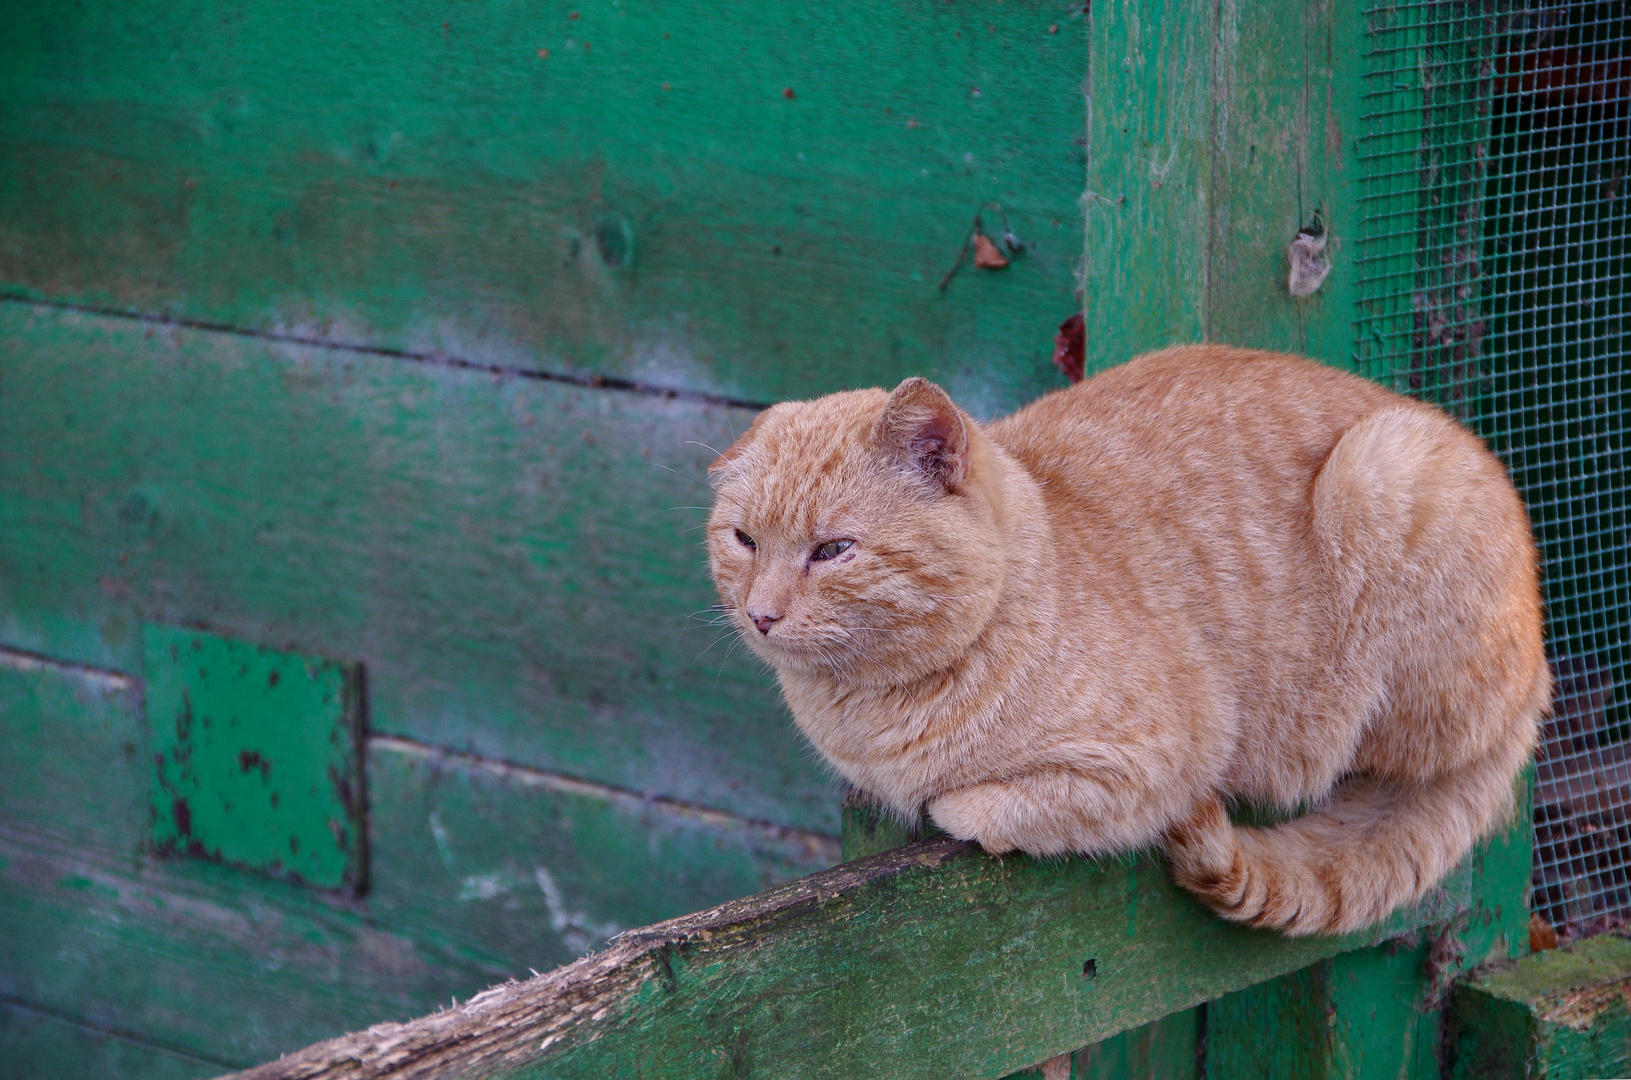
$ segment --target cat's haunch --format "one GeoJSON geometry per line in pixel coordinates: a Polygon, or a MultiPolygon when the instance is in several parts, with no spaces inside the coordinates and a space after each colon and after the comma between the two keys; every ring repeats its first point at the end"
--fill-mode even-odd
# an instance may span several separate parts
{"type": "Polygon", "coordinates": [[[998,852],[1092,855],[1162,843],[1178,880],[1226,918],[1300,934],[1358,930],[1419,897],[1512,812],[1514,788],[1550,699],[1535,550],[1526,513],[1500,461],[1443,412],[1296,356],[1196,345],[1145,355],[982,428],[926,380],[772,406],[709,469],[717,495],[708,526],[709,561],[722,598],[747,644],[773,667],[798,725],[842,777],[911,818],[925,810],[944,830],[998,852]],[[1269,829],[1234,826],[1222,809],[1231,800],[1308,812],[1269,829]]]}

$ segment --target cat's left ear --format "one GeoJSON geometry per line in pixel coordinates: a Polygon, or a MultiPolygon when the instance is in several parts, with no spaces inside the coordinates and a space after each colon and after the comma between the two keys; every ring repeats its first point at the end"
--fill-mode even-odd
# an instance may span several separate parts
{"type": "Polygon", "coordinates": [[[955,490],[968,477],[970,436],[965,416],[943,389],[920,376],[903,380],[891,394],[873,429],[874,442],[878,449],[948,490],[955,490]]]}

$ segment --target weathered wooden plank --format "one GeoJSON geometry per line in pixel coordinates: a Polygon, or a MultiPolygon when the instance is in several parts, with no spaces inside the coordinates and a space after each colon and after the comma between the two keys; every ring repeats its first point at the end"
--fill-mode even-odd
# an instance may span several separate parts
{"type": "Polygon", "coordinates": [[[476,762],[398,740],[375,740],[368,765],[373,799],[373,888],[360,900],[316,892],[194,859],[154,859],[148,851],[150,774],[137,683],[120,674],[67,667],[16,653],[0,654],[0,887],[0,996],[210,1059],[243,1066],[356,1026],[413,1016],[499,980],[568,961],[613,932],[744,893],[831,862],[836,844],[822,836],[744,822],[495,763],[476,762]]]}
{"type": "Polygon", "coordinates": [[[124,674],[55,663],[36,656],[0,648],[0,745],[0,820],[9,828],[49,834],[61,845],[134,857],[145,836],[149,820],[146,745],[139,680],[124,674]]]}
{"type": "Polygon", "coordinates": [[[120,1080],[195,1080],[217,1074],[224,1063],[169,1050],[123,1035],[102,1030],[10,1002],[0,1001],[0,1071],[13,1078],[84,1077],[116,1077],[120,1080]]]}
{"type": "Polygon", "coordinates": [[[1439,1080],[1439,1058],[1442,1047],[1443,1001],[1451,979],[1458,975],[1454,931],[1447,927],[1331,959],[1328,966],[1332,1059],[1328,1075],[1361,1080],[1439,1080]]]}
{"type": "Polygon", "coordinates": [[[1087,365],[1093,371],[1148,349],[1200,338],[1301,353],[1351,367],[1358,163],[1350,145],[1358,120],[1363,25],[1359,5],[1349,0],[1204,5],[1128,0],[1096,6],[1093,12],[1087,220],[1087,365]],[[1334,269],[1316,294],[1300,299],[1289,294],[1286,250],[1300,230],[1318,219],[1334,269]]]}
{"type": "MultiPolygon", "coordinates": [[[[1127,1080],[1189,1080],[1197,1074],[1201,1010],[1189,1008],[1082,1048],[1065,1063],[1056,1055],[1049,1063],[1011,1074],[1010,1080],[1058,1080],[1065,1071],[1078,1080],[1127,1080]]],[[[842,851],[847,861],[897,848],[928,837],[944,835],[925,819],[908,826],[853,790],[845,799],[842,815],[842,851]]]]}
{"type": "Polygon", "coordinates": [[[1161,863],[1146,859],[1101,863],[988,857],[964,843],[938,837],[848,863],[738,902],[624,935],[603,952],[532,980],[496,987],[461,1006],[405,1025],[385,1025],[263,1065],[245,1077],[606,1076],[778,1075],[794,1060],[808,1076],[997,1077],[1242,987],[1474,908],[1483,885],[1477,856],[1427,902],[1368,933],[1340,939],[1292,939],[1219,922],[1171,884],[1161,863]]]}
{"type": "Polygon", "coordinates": [[[365,902],[372,918],[426,940],[437,940],[503,960],[512,976],[564,964],[618,932],[748,894],[836,862],[838,844],[822,835],[735,819],[698,808],[656,803],[633,793],[588,792],[533,771],[463,759],[412,744],[374,739],[370,756],[375,886],[365,902]]]}
{"type": "Polygon", "coordinates": [[[1526,1078],[1537,1080],[1580,1080],[1631,1075],[1631,944],[1615,934],[1607,934],[1556,950],[1528,956],[1458,985],[1451,1004],[1446,1076],[1462,1080],[1500,1080],[1526,1078]]]}
{"type": "Polygon", "coordinates": [[[1359,162],[1352,143],[1358,132],[1364,44],[1363,5],[1355,0],[1278,0],[1270,5],[1219,4],[1216,34],[1219,69],[1214,73],[1213,168],[1208,203],[1210,221],[1207,314],[1209,339],[1305,354],[1348,368],[1353,362],[1359,162]],[[1324,250],[1317,256],[1330,264],[1331,271],[1314,294],[1300,298],[1288,292],[1288,247],[1304,228],[1323,230],[1324,250]]]}
{"type": "Polygon", "coordinates": [[[1436,1080],[1438,1075],[1439,1015],[1424,996],[1422,971],[1431,950],[1406,941],[1359,950],[1315,964],[1300,971],[1223,997],[1207,1005],[1206,1077],[1210,1080],[1402,1080],[1436,1080]]]}
{"type": "Polygon", "coordinates": [[[737,839],[716,829],[580,813],[546,800],[528,806],[492,797],[467,809],[457,803],[470,780],[445,773],[438,780],[449,797],[395,788],[386,769],[378,797],[402,796],[405,807],[428,814],[418,835],[399,836],[384,822],[376,856],[377,886],[365,902],[346,903],[200,861],[158,862],[53,846],[47,836],[0,829],[0,993],[243,1066],[358,1026],[410,1017],[503,979],[549,968],[637,920],[758,884],[765,870],[737,839]],[[497,826],[527,824],[496,841],[497,826]],[[495,823],[465,815],[500,810],[495,823]],[[604,840],[621,826],[623,840],[616,848],[604,840]]]}
{"type": "Polygon", "coordinates": [[[1223,996],[1207,1006],[1206,1073],[1208,1080],[1241,1080],[1285,1077],[1322,1078],[1331,1076],[1331,1042],[1327,1016],[1329,1005],[1328,963],[1320,962],[1282,977],[1223,996]]]}
{"type": "MultiPolygon", "coordinates": [[[[1053,328],[1071,309],[1080,234],[1083,20],[1064,0],[959,4],[866,0],[823,12],[783,0],[730,9],[695,3],[494,0],[475,8],[448,0],[328,5],[308,1],[222,11],[212,4],[96,1],[72,7],[10,9],[0,57],[0,279],[10,291],[320,338],[576,373],[610,375],[764,401],[927,374],[949,383],[977,410],[1005,411],[1058,382],[1047,361],[1053,328]],[[941,292],[980,206],[996,202],[1028,249],[1003,272],[965,270],[941,292]]],[[[1001,214],[987,213],[987,228],[1001,236],[1001,214]]]]}
{"type": "Polygon", "coordinates": [[[705,619],[714,598],[697,531],[708,498],[704,467],[752,417],[747,410],[559,384],[0,303],[5,407],[0,416],[0,642],[101,667],[137,672],[141,621],[202,626],[245,641],[367,665],[372,729],[771,821],[836,833],[836,795],[794,733],[770,679],[705,619]]]}
{"type": "MultiPolygon", "coordinates": [[[[1528,801],[1524,799],[1504,835],[1485,852],[1482,864],[1484,890],[1467,916],[1370,948],[1344,953],[1283,976],[1224,995],[1206,1005],[1204,1022],[1198,1011],[1187,1011],[1086,1047],[1075,1056],[1076,1076],[1188,1076],[1198,1067],[1196,1053],[1204,1054],[1205,1074],[1213,1080],[1232,1078],[1305,1080],[1326,1077],[1360,1080],[1406,1077],[1437,1078],[1442,1016],[1438,1004],[1451,977],[1469,968],[1504,961],[1523,949],[1530,845],[1528,801]],[[1204,1023],[1204,1046],[1195,1045],[1204,1023]]],[[[844,851],[849,858],[895,847],[920,835],[859,798],[846,799],[843,816],[844,851]]],[[[1034,1069],[1015,1076],[1042,1075],[1034,1069]]]]}
{"type": "Polygon", "coordinates": [[[195,860],[157,865],[49,845],[49,838],[6,828],[0,832],[0,994],[100,1026],[132,1032],[187,1052],[241,1065],[360,1024],[412,1015],[500,975],[510,964],[449,946],[457,928],[440,940],[415,940],[396,928],[373,925],[363,909],[344,906],[308,890],[195,860]]]}

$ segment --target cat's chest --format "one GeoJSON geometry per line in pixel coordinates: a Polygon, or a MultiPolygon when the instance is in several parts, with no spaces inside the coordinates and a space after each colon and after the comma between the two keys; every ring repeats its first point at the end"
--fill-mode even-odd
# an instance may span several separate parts
{"type": "Polygon", "coordinates": [[[879,798],[905,814],[915,814],[925,801],[949,790],[979,782],[1003,771],[1003,762],[1011,763],[1016,750],[989,733],[1000,726],[990,723],[984,709],[933,711],[892,702],[859,702],[818,694],[787,694],[798,725],[847,782],[879,798]]]}

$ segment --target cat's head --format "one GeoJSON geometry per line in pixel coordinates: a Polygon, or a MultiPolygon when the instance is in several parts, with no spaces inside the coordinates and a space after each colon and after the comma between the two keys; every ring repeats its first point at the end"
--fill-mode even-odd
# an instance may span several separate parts
{"type": "Polygon", "coordinates": [[[835,394],[812,401],[781,403],[767,410],[708,470],[716,494],[706,536],[713,576],[730,617],[750,648],[780,670],[827,673],[852,682],[903,681],[945,667],[962,655],[991,617],[1007,567],[999,524],[996,450],[977,425],[935,384],[913,377],[889,393],[876,389],[835,394]]]}

